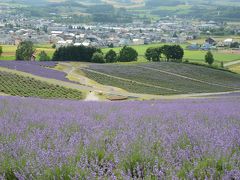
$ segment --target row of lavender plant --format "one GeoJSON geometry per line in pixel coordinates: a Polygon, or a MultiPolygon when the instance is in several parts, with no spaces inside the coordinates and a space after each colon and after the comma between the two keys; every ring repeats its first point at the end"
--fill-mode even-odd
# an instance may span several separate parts
{"type": "Polygon", "coordinates": [[[50,61],[48,62],[40,62],[22,61],[0,61],[0,67],[5,67],[7,68],[16,70],[21,71],[35,75],[47,78],[50,78],[64,81],[71,82],[66,78],[66,74],[63,72],[62,72],[49,68],[53,68],[58,63],[50,61]]]}
{"type": "Polygon", "coordinates": [[[80,179],[203,179],[240,179],[240,101],[239,97],[218,99],[160,101],[126,102],[101,103],[57,100],[43,100],[31,98],[0,97],[0,179],[80,179]]]}

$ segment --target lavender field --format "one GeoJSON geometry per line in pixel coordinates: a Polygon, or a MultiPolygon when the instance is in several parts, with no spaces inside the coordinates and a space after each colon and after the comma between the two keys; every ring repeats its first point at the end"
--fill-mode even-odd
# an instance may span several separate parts
{"type": "Polygon", "coordinates": [[[48,63],[47,61],[43,62],[39,62],[23,61],[0,61],[0,67],[4,67],[7,68],[24,72],[32,74],[38,76],[48,78],[55,79],[63,81],[70,82],[66,77],[66,74],[63,72],[58,71],[50,68],[52,68],[58,63],[50,61],[48,63]]]}
{"type": "Polygon", "coordinates": [[[167,101],[111,102],[88,102],[60,100],[43,100],[31,98],[5,97],[0,97],[0,179],[110,179],[240,179],[240,97],[229,97],[214,99],[177,100],[167,101]]]}

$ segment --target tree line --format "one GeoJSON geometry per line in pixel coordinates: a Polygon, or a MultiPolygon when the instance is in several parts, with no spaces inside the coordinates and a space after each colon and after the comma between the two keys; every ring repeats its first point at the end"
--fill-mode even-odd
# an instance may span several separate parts
{"type": "MultiPolygon", "coordinates": [[[[53,55],[52,59],[43,51],[39,53],[39,60],[42,61],[52,60],[53,61],[75,61],[86,62],[103,63],[126,62],[137,61],[138,57],[138,52],[134,48],[127,46],[122,47],[118,54],[111,48],[105,55],[100,49],[95,47],[77,46],[67,46],[65,47],[61,47],[56,50],[53,55]]],[[[184,51],[181,46],[177,45],[166,45],[159,47],[151,47],[146,50],[145,55],[146,59],[150,61],[159,61],[164,58],[168,61],[181,61],[184,55],[184,51]]],[[[31,60],[35,52],[35,50],[32,42],[28,41],[24,41],[19,44],[16,51],[16,60],[31,60]]]]}
{"type": "Polygon", "coordinates": [[[160,60],[165,59],[167,61],[181,62],[183,58],[184,54],[184,52],[183,48],[179,45],[162,45],[164,46],[156,47],[151,47],[146,50],[145,55],[146,59],[149,61],[162,61],[160,60]]]}
{"type": "Polygon", "coordinates": [[[52,59],[54,61],[80,61],[84,62],[103,63],[123,62],[136,61],[137,61],[138,54],[136,50],[130,47],[124,46],[120,51],[118,55],[114,50],[110,49],[104,56],[104,54],[101,50],[101,49],[93,47],[77,46],[69,46],[67,47],[61,47],[55,51],[55,52],[52,59]]]}
{"type": "MultiPolygon", "coordinates": [[[[73,61],[86,62],[103,63],[124,62],[137,61],[138,55],[137,51],[134,48],[126,46],[123,47],[118,54],[113,50],[109,50],[106,54],[103,53],[100,48],[93,47],[79,46],[67,46],[65,47],[61,47],[57,49],[54,53],[52,58],[49,57],[45,51],[41,51],[38,55],[40,61],[46,61],[50,60],[55,61],[73,61]]],[[[28,41],[22,41],[18,46],[16,52],[16,60],[30,60],[37,55],[35,53],[36,51],[32,42],[28,41]]],[[[2,52],[0,47],[0,53],[2,52]]]]}
{"type": "MultiPolygon", "coordinates": [[[[73,61],[86,62],[101,63],[105,63],[126,62],[137,61],[138,57],[138,52],[134,48],[127,46],[122,47],[118,53],[111,49],[104,54],[100,48],[93,47],[79,46],[68,46],[64,47],[57,48],[54,53],[52,58],[49,57],[45,51],[41,51],[38,55],[40,61],[46,61],[50,60],[55,61],[73,61]]],[[[183,56],[184,56],[184,52],[183,48],[179,45],[164,45],[157,47],[149,47],[145,53],[145,57],[148,61],[159,62],[161,61],[182,62],[183,56]]],[[[35,50],[32,42],[28,41],[24,41],[19,44],[16,51],[16,60],[31,60],[33,55],[35,56],[35,50]]],[[[210,51],[206,53],[205,62],[212,66],[214,59],[213,54],[210,51]]],[[[0,46],[0,57],[2,52],[2,48],[0,46]]]]}

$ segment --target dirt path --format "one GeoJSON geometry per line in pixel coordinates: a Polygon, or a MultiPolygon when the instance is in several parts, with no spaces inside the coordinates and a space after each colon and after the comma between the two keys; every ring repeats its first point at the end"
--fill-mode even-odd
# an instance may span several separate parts
{"type": "Polygon", "coordinates": [[[86,96],[85,101],[99,101],[100,100],[98,96],[97,96],[95,92],[91,92],[86,96]]]}
{"type": "Polygon", "coordinates": [[[226,63],[224,63],[224,67],[228,67],[233,66],[239,64],[240,64],[240,60],[235,60],[237,61],[233,61],[226,63]]]}
{"type": "Polygon", "coordinates": [[[83,85],[97,89],[99,91],[103,91],[118,92],[123,93],[123,92],[127,93],[127,91],[123,90],[123,89],[111,86],[104,85],[100,84],[93,80],[88,78],[81,72],[78,72],[82,69],[84,69],[88,66],[85,64],[84,64],[80,66],[78,65],[76,68],[74,65],[67,63],[60,63],[60,65],[65,65],[63,66],[68,67],[64,70],[63,70],[66,74],[67,72],[67,78],[73,81],[80,83],[82,85],[83,85]]]}

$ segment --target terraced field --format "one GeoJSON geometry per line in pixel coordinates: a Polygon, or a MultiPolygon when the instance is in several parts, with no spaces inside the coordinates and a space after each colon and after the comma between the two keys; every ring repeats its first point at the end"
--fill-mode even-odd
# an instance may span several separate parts
{"type": "Polygon", "coordinates": [[[229,72],[195,65],[188,64],[172,63],[163,62],[161,63],[143,63],[123,65],[122,64],[106,65],[91,65],[87,68],[82,69],[86,75],[88,77],[100,83],[107,85],[115,86],[126,90],[130,92],[137,93],[141,93],[163,95],[176,94],[199,93],[221,92],[232,91],[240,90],[240,75],[229,72]]]}
{"type": "Polygon", "coordinates": [[[80,91],[63,87],[58,85],[54,85],[28,77],[23,76],[16,74],[3,71],[0,71],[0,93],[9,94],[9,95],[27,97],[33,97],[48,98],[69,99],[82,99],[83,97],[82,93],[80,91]]]}

